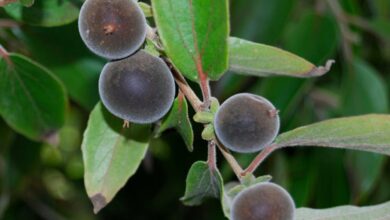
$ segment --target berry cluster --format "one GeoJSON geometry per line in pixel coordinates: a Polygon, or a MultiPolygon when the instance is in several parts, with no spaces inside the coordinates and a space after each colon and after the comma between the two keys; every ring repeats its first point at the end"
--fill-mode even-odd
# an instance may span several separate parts
{"type": "Polygon", "coordinates": [[[145,40],[146,34],[146,19],[137,3],[131,0],[86,0],[81,9],[79,19],[79,31],[82,39],[86,45],[91,51],[100,56],[110,60],[104,67],[101,73],[99,81],[99,92],[102,102],[109,111],[116,116],[127,121],[136,123],[145,124],[155,122],[164,116],[169,110],[173,102],[175,93],[175,86],[173,77],[166,63],[161,59],[150,54],[143,50],[139,50],[145,40]]]}
{"type": "MultiPolygon", "coordinates": [[[[88,48],[96,54],[109,60],[102,70],[99,81],[99,94],[104,105],[111,113],[126,121],[143,124],[156,122],[168,112],[173,102],[175,94],[175,81],[169,68],[163,60],[148,53],[140,48],[145,41],[147,26],[146,19],[137,3],[131,0],[86,0],[81,9],[79,19],[79,31],[82,39],[88,48]]],[[[221,106],[211,110],[211,119],[205,120],[214,130],[216,137],[224,146],[233,151],[243,153],[249,153],[259,151],[271,143],[279,131],[279,117],[275,108],[268,100],[260,96],[246,93],[242,93],[233,96],[226,100],[221,106]]],[[[233,220],[283,219],[288,220],[293,218],[295,208],[292,199],[286,191],[277,185],[269,183],[260,183],[243,190],[234,200],[232,205],[231,216],[233,220]]]]}

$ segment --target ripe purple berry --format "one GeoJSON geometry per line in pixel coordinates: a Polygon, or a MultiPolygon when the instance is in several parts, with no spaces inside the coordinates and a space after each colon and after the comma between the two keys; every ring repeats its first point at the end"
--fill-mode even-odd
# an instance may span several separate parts
{"type": "Polygon", "coordinates": [[[173,102],[175,94],[175,88],[174,79],[168,67],[163,60],[142,50],[125,59],[110,62],[105,65],[100,76],[99,83],[99,91],[102,102],[110,112],[118,117],[131,122],[143,124],[154,122],[163,117],[169,110],[173,102]]]}
{"type": "Polygon", "coordinates": [[[234,220],[293,220],[295,212],[295,205],[293,200],[287,191],[281,187],[273,183],[259,183],[246,189],[241,192],[234,198],[231,209],[231,219],[234,220]]]}
{"type": "Polygon", "coordinates": [[[89,49],[96,54],[100,56],[111,60],[124,58],[134,53],[141,46],[145,39],[146,33],[146,20],[141,9],[135,1],[131,0],[86,0],[81,8],[78,22],[79,26],[79,31],[82,39],[89,49]]]}
{"type": "Polygon", "coordinates": [[[279,129],[279,117],[275,108],[268,100],[260,96],[247,93],[241,93],[233,96],[226,100],[221,106],[217,112],[214,120],[215,132],[220,142],[229,149],[236,152],[247,153],[255,152],[262,149],[273,141],[277,134],[279,129]]]}

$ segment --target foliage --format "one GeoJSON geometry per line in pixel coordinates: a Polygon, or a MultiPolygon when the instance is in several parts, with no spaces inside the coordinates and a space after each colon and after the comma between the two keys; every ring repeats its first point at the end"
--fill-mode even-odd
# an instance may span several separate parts
{"type": "Polygon", "coordinates": [[[123,127],[123,121],[110,114],[99,101],[97,80],[105,61],[88,51],[78,35],[77,20],[83,0],[49,1],[38,0],[2,1],[0,15],[0,219],[120,219],[130,216],[134,219],[223,219],[228,216],[235,196],[253,184],[270,180],[270,176],[254,177],[265,173],[273,176],[273,181],[284,187],[292,196],[297,206],[296,219],[343,219],[348,218],[383,219],[389,216],[390,184],[389,168],[390,142],[389,90],[390,36],[390,3],[386,0],[362,1],[362,5],[350,0],[331,1],[258,0],[240,1],[191,1],[177,0],[139,2],[150,26],[144,48],[149,52],[162,57],[171,70],[180,91],[169,113],[159,122],[146,125],[130,124],[129,128],[123,127]],[[219,144],[214,134],[213,119],[219,105],[214,96],[221,102],[234,94],[245,91],[260,95],[270,100],[280,111],[281,133],[273,143],[258,154],[232,154],[219,144]],[[299,146],[318,146],[327,148],[294,148],[299,146]],[[97,216],[93,214],[90,200],[93,204],[97,216]]]}

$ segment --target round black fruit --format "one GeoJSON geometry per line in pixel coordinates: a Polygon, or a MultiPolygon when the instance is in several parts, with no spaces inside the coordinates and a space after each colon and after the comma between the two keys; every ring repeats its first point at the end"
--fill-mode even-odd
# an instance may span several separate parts
{"type": "Polygon", "coordinates": [[[84,42],[91,51],[100,56],[111,60],[124,58],[132,54],[141,46],[145,39],[146,33],[146,20],[141,9],[135,1],[131,0],[86,0],[80,10],[78,25],[81,37],[84,42]]]}
{"type": "Polygon", "coordinates": [[[142,50],[131,56],[121,60],[110,62],[104,66],[99,81],[99,91],[102,102],[110,112],[118,117],[131,122],[143,124],[155,122],[166,114],[169,110],[173,102],[175,93],[175,88],[174,79],[168,67],[163,60],[142,50]]]}
{"type": "Polygon", "coordinates": [[[231,209],[231,216],[232,220],[293,220],[295,212],[295,206],[294,202],[288,192],[281,187],[275,184],[271,183],[259,183],[246,189],[241,192],[234,198],[231,209]]]}
{"type": "Polygon", "coordinates": [[[214,120],[215,132],[220,142],[229,149],[236,152],[249,153],[259,151],[272,142],[277,134],[279,129],[279,117],[275,108],[268,100],[260,96],[247,93],[241,93],[233,96],[226,100],[221,106],[217,112],[214,120]]]}

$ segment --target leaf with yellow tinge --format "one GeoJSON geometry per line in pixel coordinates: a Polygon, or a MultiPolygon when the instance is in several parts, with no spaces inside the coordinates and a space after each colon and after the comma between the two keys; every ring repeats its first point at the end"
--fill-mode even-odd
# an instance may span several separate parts
{"type": "Polygon", "coordinates": [[[278,48],[262,44],[252,42],[234,37],[230,37],[229,42],[229,70],[239,74],[244,74],[262,77],[271,76],[287,76],[304,78],[305,77],[312,77],[324,75],[326,73],[330,70],[331,66],[334,62],[333,60],[329,60],[324,67],[317,67],[313,64],[303,58],[291,53],[278,48]]]}
{"type": "Polygon", "coordinates": [[[345,220],[349,219],[360,220],[381,220],[390,219],[390,201],[382,204],[370,206],[361,207],[351,206],[348,205],[325,209],[319,209],[301,208],[297,209],[295,219],[298,220],[345,220]]]}
{"type": "Polygon", "coordinates": [[[107,205],[113,198],[118,191],[124,186],[127,181],[137,170],[147,151],[150,133],[150,125],[142,125],[130,124],[130,128],[122,128],[123,121],[113,116],[99,103],[91,113],[87,128],[85,132],[82,147],[83,158],[85,170],[84,177],[85,186],[88,194],[94,206],[94,212],[96,213],[107,205]]]}
{"type": "Polygon", "coordinates": [[[280,147],[297,146],[318,146],[340,148],[355,150],[369,151],[390,156],[390,115],[378,114],[369,114],[371,115],[366,115],[333,119],[328,120],[305,126],[283,133],[276,138],[275,144],[280,147]]]}

